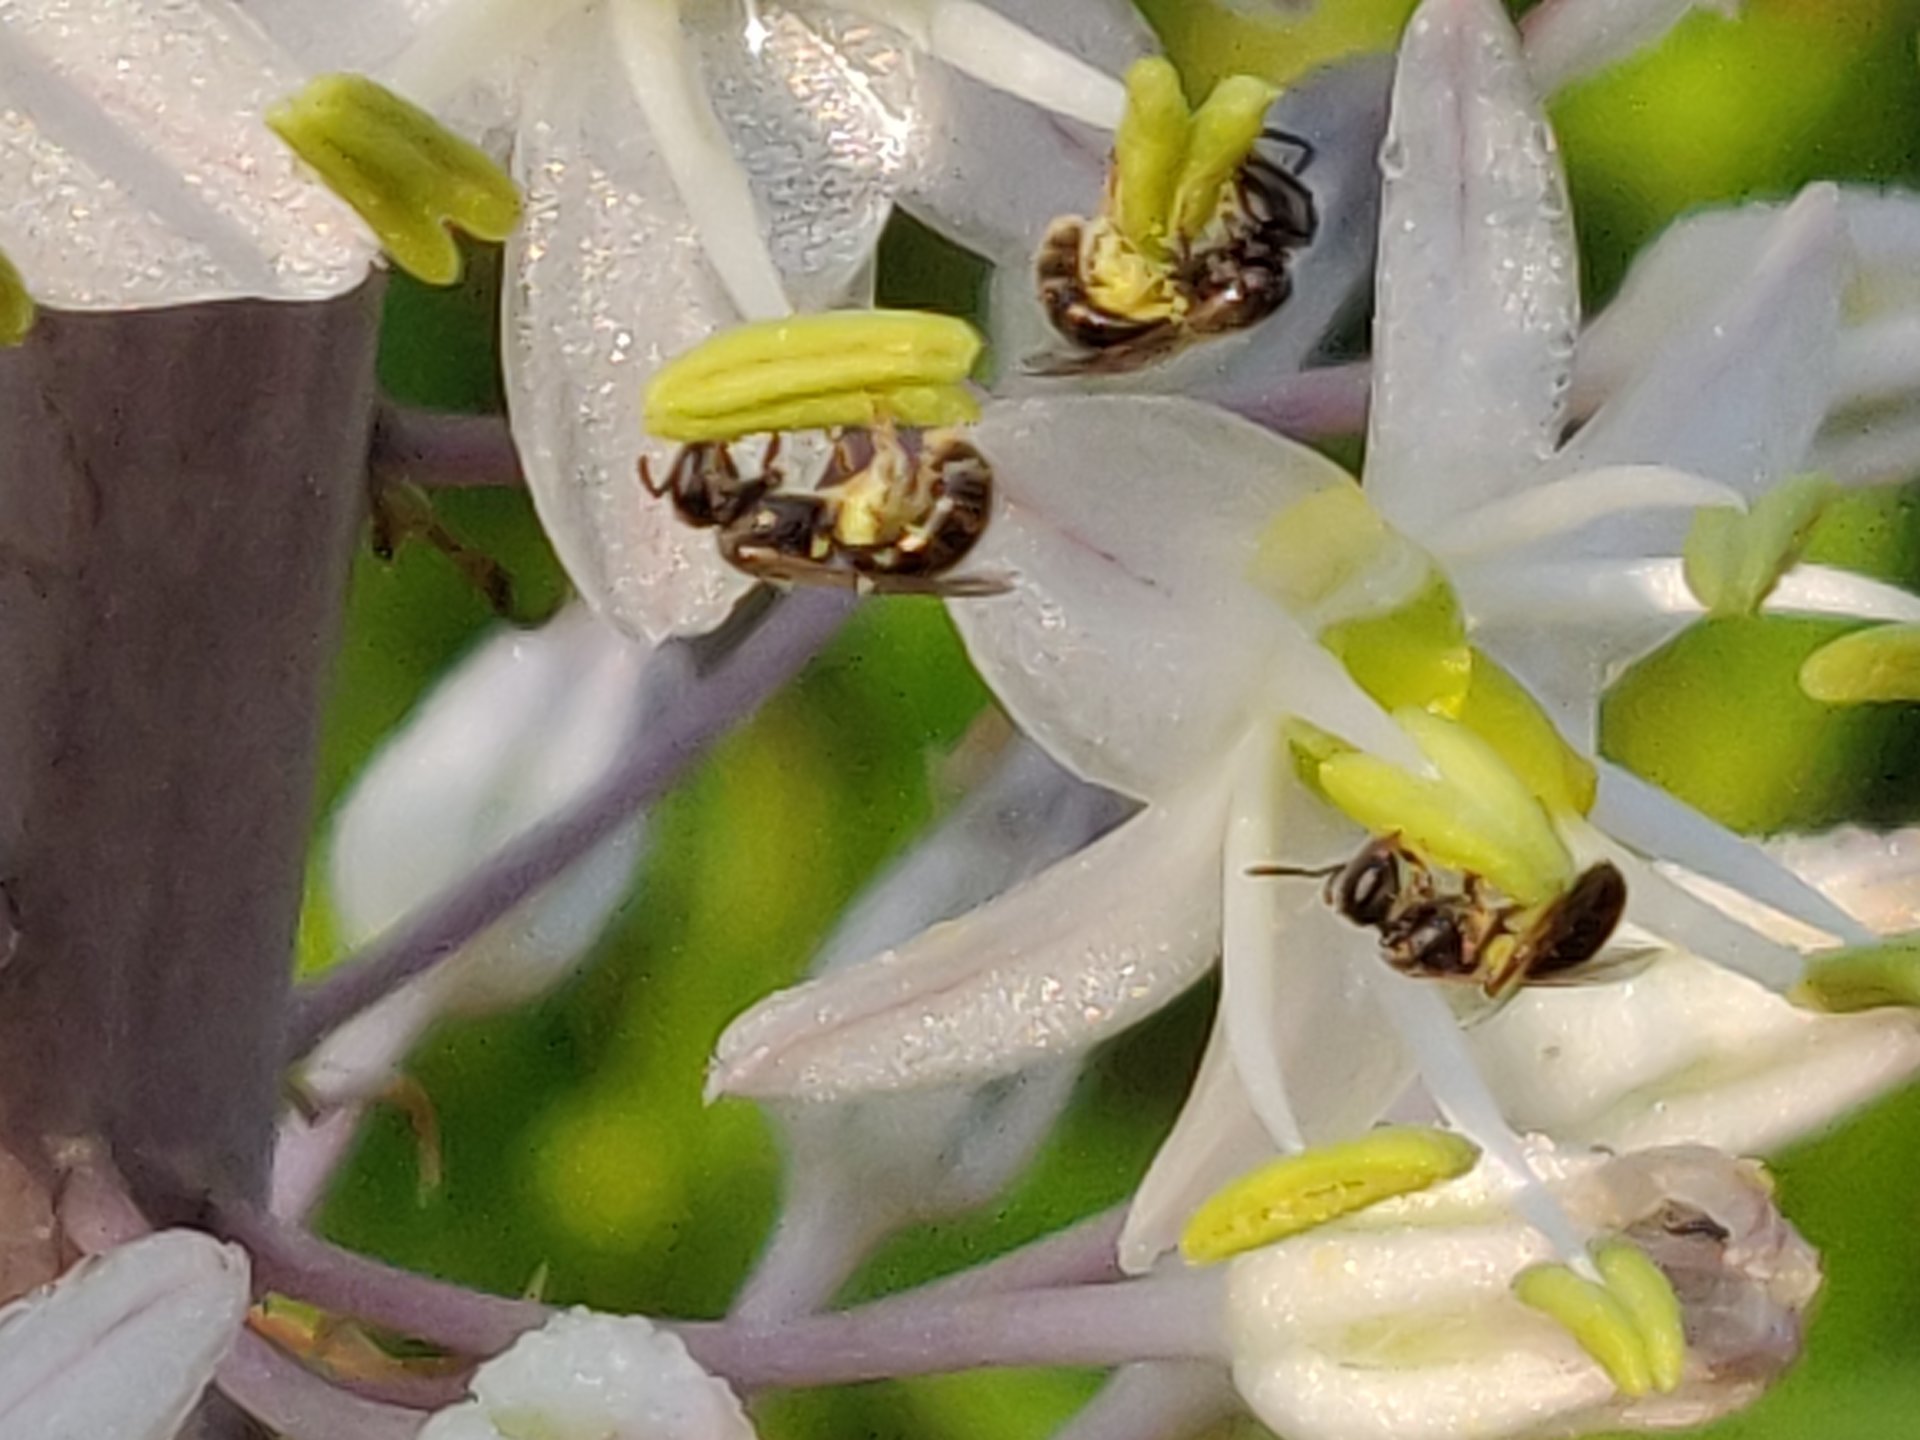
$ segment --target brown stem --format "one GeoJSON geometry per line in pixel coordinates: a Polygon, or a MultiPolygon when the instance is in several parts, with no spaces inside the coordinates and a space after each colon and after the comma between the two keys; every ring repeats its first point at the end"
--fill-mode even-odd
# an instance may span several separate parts
{"type": "Polygon", "coordinates": [[[0,1121],[17,1137],[101,1135],[156,1222],[179,1218],[179,1188],[264,1197],[311,800],[318,716],[364,484],[379,287],[321,303],[228,302],[131,313],[44,313],[29,342],[0,360],[0,788],[0,875],[17,941],[0,978],[0,1121]]]}

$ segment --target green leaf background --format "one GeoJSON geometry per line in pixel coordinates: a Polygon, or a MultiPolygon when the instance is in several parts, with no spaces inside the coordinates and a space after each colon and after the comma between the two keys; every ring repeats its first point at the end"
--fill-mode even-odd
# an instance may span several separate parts
{"type": "MultiPolygon", "coordinates": [[[[552,1300],[660,1314],[717,1316],[749,1268],[777,1207],[779,1156],[752,1106],[699,1102],[704,1063],[720,1028],[754,999],[794,979],[846,900],[941,809],[940,761],[987,701],[938,605],[906,599],[871,606],[810,672],[714,754],[656,813],[649,859],[591,966],[566,990],[513,1016],[444,1028],[411,1067],[436,1103],[444,1133],[446,1183],[421,1198],[411,1136],[398,1116],[377,1115],[323,1216],[335,1239],[429,1273],[512,1293],[542,1272],[552,1300]]],[[[1784,194],[1819,176],[1920,184],[1920,0],[1753,0],[1741,21],[1698,14],[1655,51],[1565,96],[1555,111],[1577,207],[1590,305],[1604,299],[1637,248],[1675,216],[1707,203],[1784,194]]],[[[1613,754],[1740,828],[1757,831],[1920,819],[1920,711],[1902,705],[1838,712],[1800,697],[1792,681],[1801,658],[1840,626],[1756,619],[1701,624],[1625,678],[1605,708],[1606,745],[1613,754]]],[[[1826,1254],[1831,1281],[1802,1365],[1762,1404],[1710,1432],[1730,1440],[1873,1440],[1920,1431],[1920,1091],[1893,1099],[1778,1165],[1783,1205],[1826,1254]]],[[[1203,990],[1102,1052],[1082,1083],[1067,1121],[1023,1181],[980,1215],[900,1236],[855,1281],[850,1294],[878,1294],[981,1259],[1123,1198],[1171,1121],[1196,1061],[1214,996],[1203,990]]],[[[438,553],[410,547],[390,566],[362,557],[332,692],[322,766],[323,802],[330,802],[424,688],[493,623],[479,599],[438,553]]],[[[767,1439],[1021,1440],[1047,1435],[1098,1383],[1088,1374],[1008,1372],[765,1397],[755,1405],[767,1439]]],[[[493,255],[477,254],[465,285],[445,293],[394,282],[382,352],[383,380],[396,396],[456,410],[497,408],[493,255]]],[[[1290,31],[1186,0],[1148,0],[1147,11],[1195,86],[1237,68],[1284,78],[1334,54],[1391,44],[1409,0],[1330,0],[1290,31]]],[[[1813,557],[1920,587],[1920,490],[1852,494],[1821,522],[1813,557]]],[[[448,525],[507,564],[529,613],[551,611],[566,588],[520,494],[463,491],[437,501],[448,525]]],[[[889,233],[882,272],[890,301],[972,310],[983,277],[971,260],[904,224],[889,233]]],[[[305,966],[335,958],[323,904],[312,905],[303,932],[305,966]]]]}

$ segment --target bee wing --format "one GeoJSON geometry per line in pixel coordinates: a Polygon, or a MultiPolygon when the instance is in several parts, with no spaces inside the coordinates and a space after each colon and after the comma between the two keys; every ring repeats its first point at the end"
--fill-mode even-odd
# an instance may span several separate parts
{"type": "Polygon", "coordinates": [[[1014,586],[1011,575],[987,574],[964,576],[888,574],[862,571],[836,560],[821,561],[744,548],[736,558],[741,568],[761,579],[779,584],[845,588],[876,595],[932,595],[947,598],[982,598],[1010,593],[1014,586]]]}
{"type": "Polygon", "coordinates": [[[1528,979],[1525,983],[1532,986],[1555,987],[1586,986],[1613,983],[1629,979],[1643,971],[1669,948],[1650,938],[1646,940],[1615,940],[1590,959],[1572,967],[1528,979]]]}

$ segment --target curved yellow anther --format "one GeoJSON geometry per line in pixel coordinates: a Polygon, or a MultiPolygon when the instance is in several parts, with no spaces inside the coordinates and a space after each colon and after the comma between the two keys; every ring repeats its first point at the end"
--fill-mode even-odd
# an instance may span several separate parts
{"type": "Polygon", "coordinates": [[[1790,479],[1757,499],[1746,513],[1730,507],[1707,507],[1696,514],[1685,545],[1684,574],[1689,588],[1713,618],[1754,614],[1784,574],[1796,562],[1827,504],[1839,491],[1827,476],[1809,475],[1790,479]]]}
{"type": "Polygon", "coordinates": [[[979,334],[963,321],[921,311],[833,311],[744,325],[723,332],[664,366],[648,385],[644,402],[645,423],[653,435],[678,442],[727,441],[762,432],[871,425],[887,420],[930,428],[976,420],[979,407],[963,383],[983,347],[979,334]]]}
{"type": "Polygon", "coordinates": [[[1645,1341],[1625,1304],[1607,1287],[1582,1277],[1563,1264],[1531,1266],[1516,1278],[1512,1291],[1522,1303],[1547,1315],[1567,1331],[1586,1353],[1601,1366],[1620,1392],[1637,1399],[1651,1393],[1654,1387],[1652,1365],[1645,1341]]]}
{"type": "Polygon", "coordinates": [[[1450,1132],[1412,1127],[1380,1128],[1355,1140],[1318,1147],[1269,1164],[1228,1184],[1205,1202],[1190,1219],[1179,1244],[1184,1257],[1192,1264],[1214,1263],[1329,1222],[1394,1197],[1419,1191],[1465,1173],[1476,1163],[1480,1150],[1468,1140],[1450,1132]]]}
{"type": "Polygon", "coordinates": [[[1920,934],[1893,937],[1881,943],[1839,949],[1807,958],[1805,975],[1792,996],[1798,1004],[1835,1013],[1849,1013],[1876,1008],[1920,1006],[1920,934]]]}
{"type": "Polygon", "coordinates": [[[1398,834],[1412,850],[1446,867],[1481,875],[1521,904],[1541,904],[1564,892],[1574,875],[1573,861],[1538,799],[1495,748],[1460,724],[1419,709],[1401,709],[1394,716],[1440,773],[1437,778],[1416,775],[1361,751],[1338,754],[1320,763],[1318,786],[1334,805],[1372,834],[1398,834]]]}
{"type": "Polygon", "coordinates": [[[1126,73],[1127,105],[1115,135],[1112,220],[1122,235],[1142,254],[1157,260],[1163,258],[1176,183],[1187,151],[1190,116],[1176,69],[1165,57],[1153,56],[1136,61],[1126,73]]]}
{"type": "Polygon", "coordinates": [[[515,185],[483,151],[445,129],[431,115],[362,75],[323,75],[267,113],[267,123],[372,229],[396,265],[429,284],[448,284],[460,278],[460,251],[446,228],[450,223],[481,240],[503,241],[518,224],[522,205],[515,185]]]}
{"type": "Polygon", "coordinates": [[[0,253],[0,347],[11,347],[22,343],[33,326],[36,314],[35,304],[18,270],[4,253],[0,253]]]}
{"type": "Polygon", "coordinates": [[[1798,676],[1801,689],[1811,698],[1825,704],[1842,705],[1920,701],[1920,624],[1883,624],[1855,631],[1816,649],[1802,663],[1798,676]]]}
{"type": "Polygon", "coordinates": [[[1595,1264],[1610,1293],[1627,1312],[1643,1342],[1654,1391],[1671,1394],[1681,1384],[1686,1358],[1683,1309],[1669,1279],[1640,1248],[1621,1239],[1596,1244],[1592,1252],[1595,1264]]]}
{"type": "Polygon", "coordinates": [[[1174,190],[1171,217],[1173,231],[1188,235],[1197,234],[1211,221],[1220,203],[1222,189],[1245,162],[1262,133],[1266,112],[1280,92],[1274,86],[1250,76],[1236,75],[1221,80],[1192,117],[1186,153],[1174,190]]]}

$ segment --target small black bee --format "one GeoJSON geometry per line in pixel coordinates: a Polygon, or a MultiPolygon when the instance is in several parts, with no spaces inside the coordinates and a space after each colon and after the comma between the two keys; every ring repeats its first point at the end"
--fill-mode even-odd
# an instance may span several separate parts
{"type": "Polygon", "coordinates": [[[642,457],[641,482],[650,495],[670,497],[678,515],[691,526],[717,529],[720,553],[731,565],[759,579],[788,583],[844,586],[874,593],[924,593],[955,597],[999,594],[1011,588],[1002,576],[954,577],[945,574],[963,559],[984,532],[993,506],[992,466],[971,443],[951,433],[898,432],[886,427],[838,432],[828,461],[813,491],[786,490],[777,434],[769,441],[756,474],[742,474],[727,444],[710,442],[683,445],[660,480],[642,457]]]}
{"type": "Polygon", "coordinates": [[[1331,871],[1305,871],[1273,866],[1251,867],[1248,874],[1326,876],[1326,900],[1350,923],[1379,931],[1382,957],[1399,972],[1423,978],[1475,982],[1490,999],[1505,999],[1524,986],[1578,984],[1594,979],[1590,964],[1605,946],[1622,918],[1627,898],[1625,880],[1613,864],[1602,861],[1582,872],[1564,894],[1542,906],[1526,907],[1497,899],[1481,877],[1465,874],[1460,889],[1443,888],[1428,865],[1394,837],[1373,840],[1345,864],[1331,871]]]}
{"type": "Polygon", "coordinates": [[[1245,329],[1274,314],[1291,294],[1291,254],[1313,241],[1318,221],[1312,194],[1298,178],[1313,154],[1304,139],[1269,130],[1265,139],[1289,144],[1297,151],[1293,169],[1257,153],[1246,161],[1230,185],[1220,214],[1200,235],[1180,239],[1167,272],[1154,284],[1142,286],[1137,300],[1121,305],[1096,299],[1095,278],[1125,243],[1106,218],[1061,217],[1051,224],[1035,257],[1038,298],[1052,328],[1075,348],[1072,354],[1030,362],[1029,369],[1038,374],[1117,374],[1144,368],[1196,339],[1245,329]]]}

